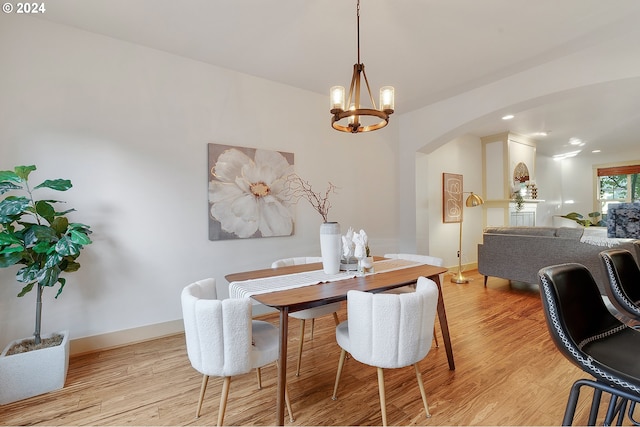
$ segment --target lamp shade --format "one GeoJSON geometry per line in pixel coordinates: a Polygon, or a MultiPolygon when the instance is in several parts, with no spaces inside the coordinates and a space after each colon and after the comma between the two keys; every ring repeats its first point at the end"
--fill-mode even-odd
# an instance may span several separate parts
{"type": "Polygon", "coordinates": [[[465,203],[467,207],[475,207],[484,204],[484,200],[478,195],[472,192],[471,192],[469,196],[467,198],[465,203]]]}

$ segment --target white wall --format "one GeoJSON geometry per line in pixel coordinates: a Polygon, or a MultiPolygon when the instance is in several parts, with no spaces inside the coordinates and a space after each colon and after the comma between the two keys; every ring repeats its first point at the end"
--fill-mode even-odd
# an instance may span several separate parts
{"type": "MultiPolygon", "coordinates": [[[[294,152],[296,171],[320,190],[330,181],[341,188],[332,198],[331,220],[367,230],[374,253],[397,252],[397,131],[395,123],[376,133],[361,135],[342,134],[331,129],[326,97],[251,77],[173,55],[32,18],[13,15],[0,25],[0,57],[3,65],[0,86],[0,170],[28,164],[38,165],[33,179],[69,178],[75,187],[61,196],[76,210],[72,219],[91,225],[94,241],[79,258],[82,268],[70,276],[60,299],[53,301],[54,291],[45,292],[43,331],[69,328],[74,339],[181,319],[179,291],[191,281],[207,277],[217,278],[221,290],[226,289],[225,273],[268,267],[274,258],[318,254],[320,216],[305,203],[298,204],[295,236],[213,242],[208,240],[207,169],[207,142],[294,152]]],[[[16,299],[20,287],[14,279],[16,269],[1,269],[0,278],[0,345],[33,333],[34,294],[16,299]]]]}
{"type": "MultiPolygon", "coordinates": [[[[463,175],[464,192],[470,192],[481,193],[482,173],[481,150],[481,142],[479,138],[469,135],[465,135],[451,141],[427,155],[418,152],[416,164],[416,172],[424,178],[416,180],[417,198],[416,202],[419,213],[417,217],[417,227],[428,230],[428,238],[417,240],[418,252],[442,258],[445,266],[457,268],[458,262],[457,254],[459,247],[459,238],[460,228],[458,223],[442,223],[442,172],[453,173],[463,175]]],[[[464,207],[463,219],[462,264],[472,263],[477,260],[477,244],[481,241],[483,216],[481,207],[471,208],[464,207]]]]}
{"type": "Polygon", "coordinates": [[[536,210],[536,226],[553,226],[553,215],[562,215],[562,193],[563,185],[561,169],[562,162],[556,161],[549,157],[542,156],[538,153],[536,157],[536,184],[538,188],[538,199],[545,201],[538,204],[536,210]]]}

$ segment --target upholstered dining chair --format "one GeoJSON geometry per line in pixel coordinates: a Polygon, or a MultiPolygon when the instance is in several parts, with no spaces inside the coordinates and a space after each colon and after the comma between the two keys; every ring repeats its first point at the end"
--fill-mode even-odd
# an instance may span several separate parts
{"type": "Polygon", "coordinates": [[[564,356],[594,379],[579,379],[572,385],[563,420],[563,425],[572,425],[580,393],[581,387],[588,387],[594,390],[588,421],[588,425],[595,425],[603,392],[610,397],[607,411],[603,425],[611,425],[617,416],[619,426],[623,422],[628,403],[630,420],[637,424],[633,417],[633,410],[636,403],[640,402],[640,364],[637,357],[640,352],[640,334],[620,321],[607,310],[595,281],[587,268],[578,263],[569,263],[543,268],[538,272],[542,303],[547,325],[552,339],[556,346],[564,356]]]}
{"type": "MultiPolygon", "coordinates": [[[[257,367],[258,385],[261,389],[259,368],[277,361],[279,349],[279,334],[276,327],[267,322],[251,320],[251,303],[249,298],[219,300],[217,296],[215,279],[209,278],[188,285],[182,290],[181,299],[188,357],[194,369],[203,374],[200,394],[196,414],[199,418],[209,376],[224,377],[217,422],[218,427],[223,424],[229,391],[231,377],[249,372],[257,367]]],[[[290,420],[294,421],[288,395],[285,391],[285,397],[290,420]]]]}
{"type": "Polygon", "coordinates": [[[438,288],[434,281],[419,276],[415,292],[398,294],[380,293],[376,294],[352,290],[347,292],[347,312],[348,320],[341,323],[336,329],[336,339],[341,351],[332,400],[336,400],[339,382],[347,353],[351,354],[352,358],[360,362],[377,368],[381,413],[383,425],[387,426],[386,400],[383,369],[400,368],[413,365],[427,418],[431,416],[429,410],[421,374],[417,363],[425,358],[430,350],[438,296],[438,288]]]}
{"type": "Polygon", "coordinates": [[[603,251],[599,254],[604,264],[605,270],[607,274],[609,286],[605,286],[605,291],[611,303],[623,316],[632,319],[637,325],[640,320],[640,268],[635,259],[630,251],[622,249],[610,249],[603,251]]]}
{"type": "MultiPolygon", "coordinates": [[[[337,312],[341,307],[339,302],[294,312],[289,314],[290,317],[300,320],[300,338],[298,348],[296,376],[300,376],[301,363],[304,340],[304,335],[306,320],[311,320],[311,334],[310,338],[313,339],[315,319],[332,313],[336,327],[339,323],[337,312]]],[[[276,260],[272,264],[272,268],[277,268],[287,266],[314,263],[323,261],[321,257],[294,257],[276,260]]]]}
{"type": "MultiPolygon", "coordinates": [[[[403,259],[436,266],[443,266],[444,262],[442,258],[432,256],[407,253],[389,253],[384,255],[385,258],[394,259],[403,259]]],[[[387,293],[395,293],[412,292],[415,290],[416,284],[405,286],[387,291],[387,293]]],[[[434,325],[433,339],[436,347],[439,347],[436,330],[434,325]]],[[[439,275],[439,280],[441,284],[444,282],[444,273],[439,275]]]]}

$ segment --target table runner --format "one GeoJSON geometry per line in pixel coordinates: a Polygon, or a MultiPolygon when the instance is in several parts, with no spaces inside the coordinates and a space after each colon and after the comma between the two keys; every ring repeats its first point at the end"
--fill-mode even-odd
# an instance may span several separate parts
{"type": "MultiPolygon", "coordinates": [[[[301,287],[353,278],[358,275],[352,271],[342,271],[336,274],[330,275],[324,273],[322,269],[312,271],[240,281],[234,281],[229,284],[229,292],[230,298],[242,298],[264,293],[279,291],[301,287]]],[[[373,274],[401,269],[411,267],[422,264],[422,263],[414,261],[401,259],[387,259],[374,262],[374,272],[369,274],[373,274]]]]}

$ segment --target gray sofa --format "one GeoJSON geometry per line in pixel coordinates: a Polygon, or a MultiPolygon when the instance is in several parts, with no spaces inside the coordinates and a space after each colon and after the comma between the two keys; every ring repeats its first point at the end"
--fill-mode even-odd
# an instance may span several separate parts
{"type": "Polygon", "coordinates": [[[614,247],[630,250],[634,255],[636,260],[640,259],[640,241],[613,239],[605,245],[581,242],[585,228],[551,227],[489,227],[484,230],[482,243],[478,245],[478,272],[485,276],[484,284],[486,285],[488,276],[504,278],[509,280],[530,283],[538,283],[537,273],[542,268],[553,265],[570,262],[576,262],[582,264],[590,270],[603,296],[608,282],[604,266],[598,254],[602,251],[614,247]]]}

